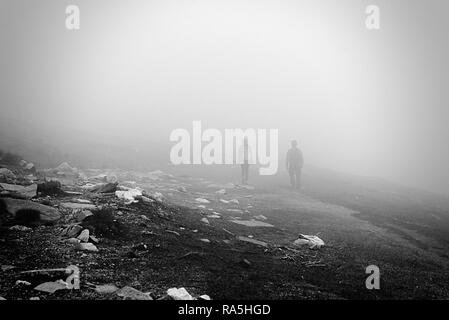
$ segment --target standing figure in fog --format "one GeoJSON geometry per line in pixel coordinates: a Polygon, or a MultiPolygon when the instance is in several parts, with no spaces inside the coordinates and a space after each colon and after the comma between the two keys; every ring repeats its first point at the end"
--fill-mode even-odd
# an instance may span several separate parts
{"type": "Polygon", "coordinates": [[[300,180],[301,170],[303,166],[303,156],[301,150],[297,146],[298,144],[296,140],[291,141],[291,148],[287,151],[286,166],[287,170],[289,173],[291,186],[296,189],[300,189],[300,180]]]}

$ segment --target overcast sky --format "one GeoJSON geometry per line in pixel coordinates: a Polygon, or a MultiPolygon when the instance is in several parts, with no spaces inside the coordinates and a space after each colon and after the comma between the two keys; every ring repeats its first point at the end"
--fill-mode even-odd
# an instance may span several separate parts
{"type": "MultiPolygon", "coordinates": [[[[320,0],[298,1],[272,0],[240,0],[80,1],[38,1],[0,0],[0,124],[4,127],[16,120],[41,129],[33,131],[33,138],[49,139],[62,148],[77,137],[73,130],[82,132],[94,141],[109,143],[112,136],[115,142],[152,149],[154,145],[165,146],[157,151],[168,158],[171,145],[169,138],[171,130],[181,127],[191,130],[192,120],[201,120],[204,127],[223,128],[279,128],[281,152],[285,151],[291,139],[298,139],[308,164],[355,174],[381,177],[406,184],[449,193],[449,107],[449,36],[449,1],[400,0],[392,1],[320,0]],[[65,28],[65,7],[71,4],[79,5],[81,13],[81,30],[70,31],[65,28]],[[380,6],[381,29],[373,31],[365,28],[365,7],[371,4],[380,6]]],[[[17,135],[30,133],[17,129],[17,135]]]]}

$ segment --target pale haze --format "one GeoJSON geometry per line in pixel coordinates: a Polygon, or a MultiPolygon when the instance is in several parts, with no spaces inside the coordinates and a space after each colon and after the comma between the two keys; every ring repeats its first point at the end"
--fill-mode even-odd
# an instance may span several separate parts
{"type": "Polygon", "coordinates": [[[377,177],[403,184],[449,194],[449,107],[449,36],[449,1],[215,1],[36,1],[0,0],[0,147],[21,151],[30,155],[42,146],[76,154],[80,165],[99,149],[135,150],[126,163],[168,163],[171,144],[169,134],[176,128],[192,129],[192,121],[200,120],[205,128],[279,129],[280,171],[291,139],[298,139],[307,165],[358,175],[377,177]],[[65,28],[65,7],[71,4],[80,6],[81,30],[71,31],[65,28]],[[366,7],[375,3],[380,9],[380,30],[369,30],[365,27],[366,7]]]}

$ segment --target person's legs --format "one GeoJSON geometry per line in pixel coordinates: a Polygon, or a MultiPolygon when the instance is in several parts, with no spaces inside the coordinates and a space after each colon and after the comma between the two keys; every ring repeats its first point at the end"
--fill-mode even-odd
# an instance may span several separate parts
{"type": "Polygon", "coordinates": [[[297,189],[300,189],[301,185],[300,186],[301,170],[302,169],[298,168],[295,173],[295,177],[296,179],[295,184],[297,189]]]}
{"type": "Polygon", "coordinates": [[[294,170],[290,169],[289,171],[290,181],[291,187],[293,187],[294,189],[295,185],[295,175],[294,170]]]}

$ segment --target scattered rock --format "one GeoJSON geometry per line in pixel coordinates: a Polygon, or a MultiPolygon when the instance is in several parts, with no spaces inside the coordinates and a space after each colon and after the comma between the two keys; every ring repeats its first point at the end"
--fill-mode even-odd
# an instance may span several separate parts
{"type": "Polygon", "coordinates": [[[167,290],[167,295],[173,299],[176,300],[194,300],[194,298],[189,294],[185,288],[171,288],[167,290]]]}
{"type": "Polygon", "coordinates": [[[95,291],[100,294],[110,294],[115,292],[119,290],[120,289],[113,284],[106,284],[104,285],[98,285],[95,287],[95,291]]]}
{"type": "Polygon", "coordinates": [[[16,185],[14,184],[0,183],[0,186],[3,190],[11,193],[18,197],[25,199],[30,199],[35,196],[36,196],[38,188],[38,185],[34,184],[33,184],[29,186],[16,185]]]}
{"type": "Polygon", "coordinates": [[[82,203],[68,202],[63,202],[65,203],[61,203],[61,205],[63,208],[75,210],[89,210],[94,209],[97,207],[93,204],[82,203]]]}
{"type": "Polygon", "coordinates": [[[195,201],[199,203],[203,203],[205,204],[210,203],[210,201],[206,199],[202,198],[196,198],[195,201]]]}
{"type": "Polygon", "coordinates": [[[12,199],[8,198],[3,200],[7,207],[8,211],[16,217],[20,216],[20,218],[27,219],[24,215],[34,213],[39,213],[39,220],[44,223],[53,223],[60,219],[61,215],[57,209],[44,205],[32,201],[17,199],[12,199]]]}
{"type": "Polygon", "coordinates": [[[40,298],[38,297],[32,297],[28,300],[40,300],[40,298]]]}
{"type": "Polygon", "coordinates": [[[172,230],[164,230],[167,232],[172,233],[178,236],[179,236],[181,235],[177,232],[172,230]]]}
{"type": "Polygon", "coordinates": [[[77,245],[77,249],[82,251],[86,251],[97,252],[98,250],[98,249],[94,244],[90,243],[80,243],[77,245]]]}
{"type": "Polygon", "coordinates": [[[0,300],[8,300],[4,298],[0,296],[0,300]]]}
{"type": "Polygon", "coordinates": [[[83,227],[77,224],[73,224],[68,226],[61,232],[62,237],[63,236],[73,238],[78,236],[83,229],[83,227]]]}
{"type": "Polygon", "coordinates": [[[233,220],[235,219],[231,220],[230,221],[237,224],[244,225],[248,227],[274,227],[274,226],[268,223],[256,220],[233,220]]]}
{"type": "Polygon", "coordinates": [[[265,242],[253,239],[243,236],[237,236],[238,240],[251,243],[257,245],[265,247],[268,247],[268,244],[265,242]]]}
{"type": "Polygon", "coordinates": [[[88,229],[84,229],[79,235],[77,238],[82,242],[88,242],[89,240],[89,231],[88,229]]]}
{"type": "Polygon", "coordinates": [[[91,211],[87,210],[81,210],[83,211],[78,211],[75,213],[75,217],[76,221],[80,222],[82,221],[89,216],[93,215],[93,213],[91,211]]]}
{"type": "Polygon", "coordinates": [[[242,259],[241,261],[241,265],[243,265],[245,267],[250,267],[252,265],[250,261],[246,259],[242,259]]]}
{"type": "Polygon", "coordinates": [[[308,245],[310,249],[319,249],[323,246],[325,245],[324,241],[318,237],[313,235],[308,235],[300,234],[298,239],[294,241],[294,245],[299,246],[308,245]]]}
{"type": "Polygon", "coordinates": [[[263,215],[258,215],[253,217],[256,219],[261,220],[268,220],[266,219],[268,218],[263,215]]]}
{"type": "Polygon", "coordinates": [[[34,290],[36,290],[48,293],[53,293],[57,291],[57,290],[61,290],[68,289],[68,284],[61,280],[57,280],[59,281],[51,282],[46,282],[41,284],[34,288],[34,290]]]}
{"type": "Polygon", "coordinates": [[[210,243],[210,240],[205,238],[199,240],[206,243],[210,243]]]}
{"type": "Polygon", "coordinates": [[[207,218],[203,218],[202,217],[201,222],[208,224],[210,224],[209,220],[207,218]]]}
{"type": "Polygon", "coordinates": [[[31,231],[32,229],[28,227],[20,225],[15,225],[9,228],[11,230],[26,232],[31,231]]]}
{"type": "Polygon", "coordinates": [[[85,199],[81,199],[80,198],[76,199],[76,202],[86,204],[91,204],[91,201],[85,199]]]}
{"type": "Polygon", "coordinates": [[[138,202],[137,198],[141,199],[142,195],[142,191],[138,189],[133,189],[129,188],[128,190],[122,191],[115,191],[115,195],[120,199],[121,199],[125,200],[125,204],[129,204],[133,203],[138,202]]]}
{"type": "Polygon", "coordinates": [[[148,204],[153,203],[156,201],[152,199],[145,196],[142,196],[141,199],[143,202],[144,203],[148,204]]]}
{"type": "Polygon", "coordinates": [[[211,298],[207,295],[202,295],[197,298],[200,300],[211,300],[211,298]]]}
{"type": "Polygon", "coordinates": [[[230,212],[243,213],[243,211],[239,209],[225,209],[230,212]]]}
{"type": "Polygon", "coordinates": [[[30,286],[31,284],[30,282],[22,280],[17,280],[15,283],[16,286],[24,285],[26,286],[30,286]]]}
{"type": "Polygon", "coordinates": [[[117,295],[125,300],[153,300],[149,294],[145,293],[144,293],[132,287],[126,286],[121,289],[117,291],[117,295]]]}

